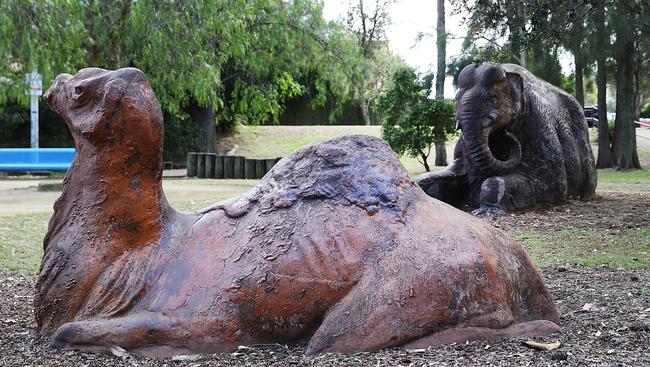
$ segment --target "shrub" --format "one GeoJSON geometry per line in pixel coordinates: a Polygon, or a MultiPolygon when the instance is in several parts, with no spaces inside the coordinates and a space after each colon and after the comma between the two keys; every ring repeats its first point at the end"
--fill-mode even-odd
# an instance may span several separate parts
{"type": "Polygon", "coordinates": [[[436,100],[428,98],[431,92],[433,75],[429,74],[420,79],[412,68],[405,67],[397,70],[392,76],[392,84],[380,99],[379,108],[382,114],[382,136],[398,155],[407,154],[417,159],[424,167],[426,171],[430,171],[427,160],[431,152],[431,147],[434,142],[440,143],[446,141],[448,136],[455,132],[455,107],[453,102],[442,100],[436,100]]]}

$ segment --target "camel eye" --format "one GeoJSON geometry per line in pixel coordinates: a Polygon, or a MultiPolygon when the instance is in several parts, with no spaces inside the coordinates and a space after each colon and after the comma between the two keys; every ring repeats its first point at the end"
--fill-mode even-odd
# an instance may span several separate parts
{"type": "Polygon", "coordinates": [[[76,97],[80,96],[84,93],[86,92],[86,88],[81,86],[76,86],[74,90],[75,94],[76,97]]]}
{"type": "Polygon", "coordinates": [[[78,103],[81,103],[87,100],[90,95],[88,88],[85,86],[80,86],[82,85],[74,87],[74,91],[73,100],[78,103]]]}

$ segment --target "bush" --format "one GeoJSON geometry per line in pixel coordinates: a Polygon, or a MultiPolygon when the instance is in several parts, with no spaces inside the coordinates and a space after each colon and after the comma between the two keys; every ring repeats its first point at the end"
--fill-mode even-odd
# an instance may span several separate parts
{"type": "Polygon", "coordinates": [[[644,104],[641,110],[640,115],[641,118],[650,118],[650,103],[645,103],[647,104],[644,104]]]}
{"type": "Polygon", "coordinates": [[[197,124],[192,121],[188,118],[179,118],[164,113],[164,132],[163,155],[163,160],[167,162],[170,161],[180,165],[184,165],[186,161],[186,153],[193,151],[201,151],[200,144],[198,139],[199,133],[197,124]]]}
{"type": "Polygon", "coordinates": [[[397,70],[392,77],[392,84],[379,101],[379,109],[383,115],[382,126],[382,136],[398,155],[407,154],[416,158],[424,166],[426,171],[430,171],[427,160],[431,152],[431,147],[434,142],[441,143],[446,141],[448,136],[455,132],[455,105],[449,101],[428,99],[431,91],[433,76],[430,74],[421,79],[416,75],[413,69],[408,67],[397,70]]]}
{"type": "MultiPolygon", "coordinates": [[[[0,147],[15,148],[19,148],[30,147],[30,134],[31,126],[29,106],[24,106],[14,101],[10,101],[0,106],[0,147]]],[[[73,139],[65,122],[59,115],[54,112],[41,100],[39,104],[39,146],[44,148],[51,147],[74,147],[73,139]]]]}

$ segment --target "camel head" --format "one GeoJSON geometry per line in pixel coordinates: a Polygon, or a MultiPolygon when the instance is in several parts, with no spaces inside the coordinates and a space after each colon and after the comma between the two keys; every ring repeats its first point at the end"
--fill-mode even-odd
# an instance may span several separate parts
{"type": "Polygon", "coordinates": [[[76,75],[60,74],[45,94],[44,99],[51,108],[65,119],[72,134],[77,148],[88,143],[96,147],[133,146],[162,147],[163,123],[161,110],[145,74],[136,68],[126,68],[110,71],[99,68],[83,68],[76,75]]]}

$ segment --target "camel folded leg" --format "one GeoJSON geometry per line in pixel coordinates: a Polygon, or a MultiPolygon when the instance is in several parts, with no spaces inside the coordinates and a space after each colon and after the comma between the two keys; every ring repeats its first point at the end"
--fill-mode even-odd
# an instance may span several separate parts
{"type": "Polygon", "coordinates": [[[404,348],[410,349],[414,349],[453,343],[463,343],[467,341],[482,340],[487,340],[510,337],[520,337],[543,336],[561,332],[558,325],[548,320],[536,320],[527,322],[513,324],[507,327],[498,329],[497,328],[475,327],[470,326],[462,327],[455,327],[437,332],[412,341],[404,345],[404,348]]]}
{"type": "Polygon", "coordinates": [[[175,322],[170,318],[157,313],[147,312],[139,312],[127,316],[108,319],[99,319],[70,322],[59,327],[53,335],[51,341],[51,345],[56,348],[80,347],[99,348],[103,346],[118,346],[126,348],[142,344],[148,344],[170,337],[172,333],[178,334],[182,328],[181,322],[175,322]]]}

